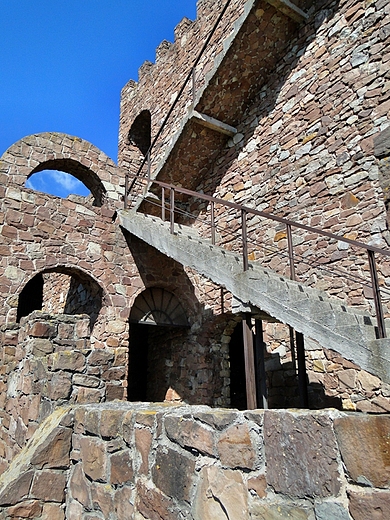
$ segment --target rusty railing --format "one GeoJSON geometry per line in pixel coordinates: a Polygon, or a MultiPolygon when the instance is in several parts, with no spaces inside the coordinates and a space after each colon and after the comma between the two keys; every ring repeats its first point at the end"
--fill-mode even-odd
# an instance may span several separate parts
{"type": "MultiPolygon", "coordinates": [[[[383,309],[376,265],[375,253],[390,258],[390,251],[340,236],[324,230],[293,221],[262,211],[208,195],[192,191],[185,188],[174,186],[160,181],[143,178],[138,178],[147,185],[154,184],[161,188],[161,202],[159,196],[153,201],[148,200],[148,203],[161,206],[161,218],[166,221],[167,213],[169,209],[170,232],[174,234],[175,212],[194,218],[191,214],[175,208],[175,193],[201,200],[206,201],[210,212],[210,218],[211,240],[212,244],[216,244],[216,231],[215,208],[216,204],[239,211],[241,215],[241,239],[242,257],[244,271],[248,270],[249,265],[248,256],[248,245],[247,222],[248,215],[255,215],[285,226],[287,239],[287,255],[291,280],[297,280],[295,269],[297,262],[294,252],[293,237],[292,233],[295,228],[324,237],[348,244],[366,252],[369,267],[375,310],[379,338],[385,338],[386,334],[383,309]],[[168,209],[166,199],[170,200],[168,209]]],[[[126,187],[129,186],[129,177],[137,177],[131,174],[126,175],[126,187]]],[[[125,208],[127,210],[127,197],[124,198],[125,208]]],[[[359,282],[367,287],[367,283],[359,282]]]]}

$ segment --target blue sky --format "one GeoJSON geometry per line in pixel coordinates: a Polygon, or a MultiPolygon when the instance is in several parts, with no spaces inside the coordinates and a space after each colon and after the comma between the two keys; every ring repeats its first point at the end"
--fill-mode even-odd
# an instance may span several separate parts
{"type": "MultiPolygon", "coordinates": [[[[0,155],[15,142],[27,135],[47,131],[56,131],[78,136],[91,142],[116,161],[120,90],[129,79],[137,80],[139,67],[146,60],[154,61],[156,48],[163,39],[173,41],[173,29],[184,16],[194,20],[196,13],[196,0],[0,0],[0,155]]],[[[57,189],[54,177],[43,176],[44,185],[40,185],[36,176],[32,177],[35,187],[62,196],[67,195],[61,188],[68,184],[73,192],[78,189],[71,187],[73,180],[57,173],[57,189]]]]}

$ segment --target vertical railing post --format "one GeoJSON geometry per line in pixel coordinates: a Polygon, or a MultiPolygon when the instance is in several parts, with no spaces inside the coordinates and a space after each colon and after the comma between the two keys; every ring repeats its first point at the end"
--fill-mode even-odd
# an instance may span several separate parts
{"type": "Polygon", "coordinates": [[[242,233],[243,263],[243,267],[244,271],[247,271],[249,266],[248,261],[248,253],[247,232],[247,226],[246,219],[247,213],[245,209],[242,209],[241,212],[242,233]]]}
{"type": "Polygon", "coordinates": [[[371,278],[376,315],[377,322],[378,334],[379,338],[386,338],[386,331],[382,306],[379,285],[374,252],[370,250],[367,250],[371,278]]]}
{"type": "Polygon", "coordinates": [[[214,201],[211,201],[211,236],[212,244],[215,245],[215,222],[215,206],[214,201]]]}
{"type": "Polygon", "coordinates": [[[243,331],[244,352],[245,366],[246,385],[247,407],[249,409],[257,409],[256,386],[255,369],[254,354],[253,337],[251,319],[250,313],[245,313],[242,321],[243,331]]]}
{"type": "Polygon", "coordinates": [[[173,234],[174,234],[174,213],[175,195],[175,191],[173,187],[171,187],[170,190],[170,233],[173,234]]]}
{"type": "Polygon", "coordinates": [[[147,175],[148,179],[150,179],[151,173],[151,153],[152,152],[148,151],[147,158],[147,175]]]}
{"type": "Polygon", "coordinates": [[[286,224],[287,237],[288,245],[288,251],[290,270],[290,277],[292,280],[296,280],[295,268],[294,259],[293,243],[292,236],[291,226],[290,224],[286,224]]]}
{"type": "Polygon", "coordinates": [[[161,217],[164,222],[165,220],[165,189],[166,188],[162,187],[162,193],[161,197],[162,197],[161,203],[162,217],[161,217]]]}
{"type": "Polygon", "coordinates": [[[125,185],[124,202],[124,209],[127,209],[128,203],[128,185],[129,181],[128,180],[128,176],[126,172],[125,177],[125,185]]]}
{"type": "Polygon", "coordinates": [[[265,345],[263,335],[263,322],[259,319],[255,319],[255,358],[256,372],[257,380],[256,378],[257,396],[257,406],[268,410],[267,384],[266,383],[265,354],[266,347],[265,345]]]}

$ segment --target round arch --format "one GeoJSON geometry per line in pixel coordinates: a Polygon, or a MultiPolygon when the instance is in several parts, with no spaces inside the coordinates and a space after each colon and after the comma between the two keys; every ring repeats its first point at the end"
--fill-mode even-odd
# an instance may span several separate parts
{"type": "Polygon", "coordinates": [[[90,316],[90,324],[92,329],[100,313],[105,295],[103,289],[95,278],[78,268],[66,266],[59,266],[51,268],[44,269],[38,273],[34,274],[23,287],[18,297],[17,318],[17,323],[23,317],[35,310],[44,310],[53,314],[86,314],[90,316]]]}
{"type": "Polygon", "coordinates": [[[139,114],[135,119],[131,126],[129,131],[128,136],[129,143],[137,147],[145,157],[151,145],[151,114],[149,110],[142,110],[139,114]]]}
{"type": "Polygon", "coordinates": [[[163,288],[157,287],[152,287],[144,290],[137,296],[132,307],[129,319],[130,323],[135,323],[148,325],[178,327],[188,327],[188,322],[185,310],[177,297],[171,292],[163,288]]]}
{"type": "MultiPolygon", "coordinates": [[[[80,138],[61,133],[42,133],[28,136],[18,141],[5,151],[0,160],[0,173],[7,173],[9,185],[22,187],[28,178],[35,173],[45,170],[59,170],[71,174],[83,183],[92,193],[94,200],[94,205],[101,206],[105,198],[109,194],[106,186],[113,190],[116,183],[113,177],[117,178],[117,168],[114,162],[99,149],[87,141],[80,138]]],[[[115,199],[118,199],[118,194],[115,194],[115,199]]]]}

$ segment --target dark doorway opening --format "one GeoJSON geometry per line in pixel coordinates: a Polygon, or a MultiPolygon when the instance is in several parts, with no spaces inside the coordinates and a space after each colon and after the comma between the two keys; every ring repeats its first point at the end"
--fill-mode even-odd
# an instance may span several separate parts
{"type": "Polygon", "coordinates": [[[20,318],[27,316],[32,312],[36,310],[42,310],[43,302],[43,294],[44,280],[42,274],[37,274],[28,282],[22,290],[19,296],[17,312],[17,322],[20,322],[20,318]]]}
{"type": "Polygon", "coordinates": [[[230,371],[230,391],[231,407],[241,410],[247,409],[246,383],[244,349],[242,323],[239,322],[236,326],[231,336],[229,347],[230,371]]]}
{"type": "Polygon", "coordinates": [[[178,298],[171,292],[159,287],[147,288],[136,298],[130,314],[129,339],[128,397],[128,401],[163,401],[169,388],[177,389],[181,385],[180,376],[181,365],[178,361],[183,344],[188,331],[188,323],[185,311],[178,298]]]}
{"type": "Polygon", "coordinates": [[[149,326],[135,324],[131,324],[130,329],[130,338],[128,378],[128,395],[127,397],[129,401],[147,401],[148,362],[148,332],[149,326]]]}

